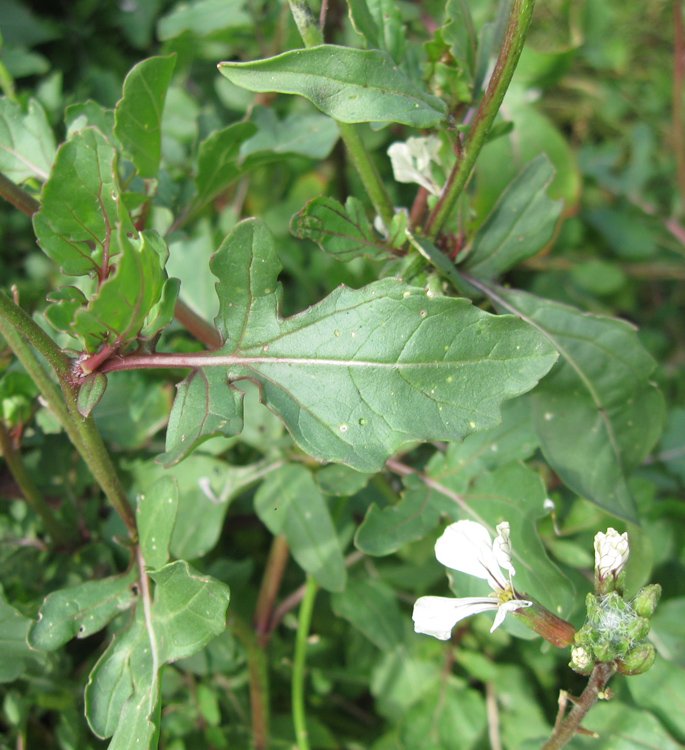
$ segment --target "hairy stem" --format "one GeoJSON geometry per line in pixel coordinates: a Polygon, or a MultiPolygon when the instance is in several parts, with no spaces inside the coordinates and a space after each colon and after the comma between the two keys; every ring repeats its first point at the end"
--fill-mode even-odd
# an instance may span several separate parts
{"type": "Polygon", "coordinates": [[[452,212],[459,197],[465,187],[477,158],[485,143],[510,83],[522,51],[527,31],[532,17],[535,0],[514,0],[509,22],[496,65],[469,132],[461,157],[457,159],[440,198],[428,219],[425,229],[426,236],[432,238],[438,235],[452,212]]]}
{"type": "Polygon", "coordinates": [[[266,750],[269,744],[269,692],[268,667],[265,653],[260,645],[252,628],[234,612],[230,611],[228,619],[228,625],[232,633],[241,643],[245,649],[247,658],[249,677],[249,684],[254,745],[255,750],[266,750]]]}
{"type": "Polygon", "coordinates": [[[600,698],[606,686],[616,669],[613,663],[599,663],[594,669],[587,685],[580,698],[574,699],[574,707],[566,718],[556,726],[550,738],[540,750],[560,750],[571,740],[579,729],[583,720],[589,711],[600,698]]]}
{"type": "MultiPolygon", "coordinates": [[[[382,219],[386,227],[389,227],[394,214],[393,204],[382,181],[375,165],[361,138],[357,125],[337,121],[341,137],[354,166],[377,213],[382,219]]],[[[318,46],[324,43],[323,34],[306,0],[289,0],[291,10],[299,32],[306,47],[318,46]]]]}
{"type": "Polygon", "coordinates": [[[308,576],[303,600],[300,607],[298,627],[296,641],[292,682],[292,714],[298,750],[310,750],[306,723],[305,688],[306,653],[314,603],[318,589],[318,585],[312,577],[308,576]]]}
{"type": "Polygon", "coordinates": [[[74,540],[69,528],[56,518],[25,466],[20,452],[15,448],[12,438],[2,421],[0,419],[0,450],[9,470],[29,505],[40,519],[55,543],[60,546],[69,547],[74,540]]]}

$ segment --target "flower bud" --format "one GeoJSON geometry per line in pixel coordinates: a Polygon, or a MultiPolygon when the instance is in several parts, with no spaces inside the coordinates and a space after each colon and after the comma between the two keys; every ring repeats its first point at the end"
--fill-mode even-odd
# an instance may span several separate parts
{"type": "Polygon", "coordinates": [[[620,535],[614,528],[609,528],[606,534],[599,532],[595,537],[594,545],[595,553],[595,577],[597,594],[603,595],[622,588],[618,580],[624,568],[629,556],[629,544],[627,532],[620,535]]]}
{"type": "Polygon", "coordinates": [[[633,649],[623,658],[616,662],[617,668],[620,673],[629,676],[641,674],[647,671],[654,663],[656,656],[656,651],[654,646],[650,643],[637,646],[633,649]]]}
{"type": "Polygon", "coordinates": [[[648,618],[642,617],[635,617],[632,621],[627,624],[626,631],[626,636],[634,643],[638,641],[643,641],[648,635],[650,631],[650,622],[648,618]]]}
{"type": "Polygon", "coordinates": [[[651,617],[655,610],[661,595],[661,586],[658,584],[651,584],[640,590],[635,596],[632,601],[632,605],[637,614],[647,618],[651,617]]]}
{"type": "Polygon", "coordinates": [[[591,653],[582,646],[576,646],[572,649],[571,660],[569,666],[575,671],[581,674],[587,675],[591,673],[594,667],[594,660],[591,653]]]}

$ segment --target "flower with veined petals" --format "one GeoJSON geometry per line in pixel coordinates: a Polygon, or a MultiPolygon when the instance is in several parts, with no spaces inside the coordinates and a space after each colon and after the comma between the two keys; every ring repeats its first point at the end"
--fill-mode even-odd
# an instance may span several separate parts
{"type": "MultiPolygon", "coordinates": [[[[619,534],[614,528],[609,528],[606,533],[600,532],[596,534],[594,542],[595,556],[595,570],[599,586],[605,589],[604,582],[611,577],[616,583],[624,568],[629,556],[629,542],[627,533],[619,534]]],[[[602,589],[601,593],[609,593],[602,589]]]]}
{"type": "Polygon", "coordinates": [[[487,528],[473,521],[463,520],[449,526],[435,544],[435,551],[438,561],[447,567],[488,581],[495,597],[469,597],[456,599],[430,596],[419,598],[415,604],[413,614],[415,632],[430,635],[441,640],[449,639],[453,628],[459,621],[473,615],[489,611],[497,612],[491,633],[502,623],[507,613],[532,606],[533,602],[517,598],[511,579],[515,572],[511,559],[510,528],[506,521],[497,526],[498,534],[493,543],[487,528]]]}

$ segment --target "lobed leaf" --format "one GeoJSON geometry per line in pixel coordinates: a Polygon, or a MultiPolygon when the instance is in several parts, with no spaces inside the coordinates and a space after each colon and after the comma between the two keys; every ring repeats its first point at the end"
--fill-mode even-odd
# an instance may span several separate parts
{"type": "Polygon", "coordinates": [[[342,591],[345,587],[347,575],[339,540],[325,500],[309,471],[302,466],[289,464],[276,470],[262,483],[255,496],[255,509],[260,519],[274,535],[284,534],[295,559],[302,568],[314,577],[321,586],[332,591],[342,591]]]}
{"type": "Polygon", "coordinates": [[[547,190],[554,177],[555,169],[544,153],[532,160],[521,173],[507,188],[473,241],[464,265],[476,278],[493,278],[508,270],[522,261],[539,253],[552,239],[563,207],[563,202],[549,200],[547,190]]]}
{"type": "Polygon", "coordinates": [[[364,254],[373,260],[389,259],[392,255],[387,244],[375,234],[366,216],[365,210],[360,200],[350,196],[344,206],[331,197],[321,197],[313,199],[297,214],[292,217],[290,227],[292,234],[301,239],[310,239],[318,244],[322,250],[345,262],[364,254]]]}
{"type": "Polygon", "coordinates": [[[137,598],[132,588],[137,579],[137,570],[133,568],[127,573],[96,581],[89,581],[69,588],[56,591],[46,597],[40,609],[38,621],[33,623],[28,633],[28,642],[31,647],[39,650],[48,651],[56,650],[74,637],[83,638],[99,631],[120,613],[131,607],[137,598]]]}
{"type": "Polygon", "coordinates": [[[197,365],[228,367],[228,381],[250,378],[261,385],[263,401],[282,418],[299,446],[320,460],[338,461],[361,471],[376,472],[403,443],[418,440],[460,440],[471,432],[487,429],[500,422],[500,403],[531,389],[556,361],[557,353],[532,327],[510,316],[492,316],[472,306],[468,300],[430,296],[424,291],[390,278],[355,291],[342,286],[317,305],[285,321],[278,314],[280,290],[276,277],[280,268],[271,233],[261,221],[251,219],[238,224],[212,259],[212,270],[218,278],[219,313],[215,321],[225,343],[220,350],[196,356],[197,365]]]}
{"type": "Polygon", "coordinates": [[[543,453],[550,464],[568,486],[613,514],[634,522],[637,516],[627,480],[629,473],[639,466],[660,436],[664,418],[664,400],[656,386],[648,380],[656,363],[641,344],[635,329],[624,321],[583,313],[574,308],[519,291],[499,289],[492,295],[497,304],[518,314],[537,328],[557,347],[563,359],[536,391],[534,399],[534,420],[543,453]]]}
{"type": "Polygon", "coordinates": [[[308,99],[327,115],[345,123],[374,122],[396,122],[416,127],[433,127],[446,118],[446,105],[439,99],[429,94],[413,81],[400,72],[388,53],[376,50],[361,50],[333,45],[321,45],[315,47],[290,51],[268,59],[245,63],[221,62],[218,70],[233,83],[251,91],[298,94],[308,99]]]}
{"type": "Polygon", "coordinates": [[[30,99],[25,112],[20,105],[5,97],[0,97],[0,171],[15,183],[19,184],[31,178],[37,178],[43,182],[47,180],[55,157],[56,145],[54,135],[41,104],[36,99],[30,99]]]}
{"type": "Polygon", "coordinates": [[[114,133],[125,151],[131,158],[138,171],[139,176],[145,178],[157,178],[161,156],[162,135],[161,131],[162,115],[167,92],[176,63],[175,55],[164,57],[151,57],[136,64],[127,74],[123,87],[123,96],[116,105],[114,133]]]}

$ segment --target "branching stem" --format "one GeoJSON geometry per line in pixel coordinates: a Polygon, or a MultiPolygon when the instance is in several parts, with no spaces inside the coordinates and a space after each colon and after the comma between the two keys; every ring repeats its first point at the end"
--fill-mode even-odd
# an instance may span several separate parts
{"type": "Polygon", "coordinates": [[[535,0],[514,0],[509,22],[496,65],[469,132],[461,157],[457,159],[440,198],[428,219],[425,229],[425,235],[431,239],[438,235],[451,214],[460,195],[466,185],[479,154],[485,143],[510,83],[522,51],[527,31],[532,17],[535,0]]]}

